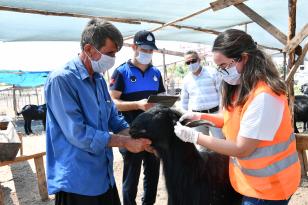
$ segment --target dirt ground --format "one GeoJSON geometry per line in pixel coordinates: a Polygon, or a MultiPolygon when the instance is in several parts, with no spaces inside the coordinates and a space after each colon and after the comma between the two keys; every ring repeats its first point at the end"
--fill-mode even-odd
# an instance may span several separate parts
{"type": "MultiPolygon", "coordinates": [[[[50,196],[49,200],[45,202],[41,202],[39,194],[37,184],[35,169],[33,160],[28,160],[30,161],[15,164],[8,166],[0,167],[0,187],[4,193],[5,205],[54,205],[54,196],[50,196]]],[[[33,129],[36,134],[23,137],[24,155],[45,151],[45,133],[41,131],[42,127],[39,123],[34,123],[33,129]]],[[[293,196],[289,205],[308,205],[308,179],[307,177],[302,180],[302,184],[293,196]]],[[[120,196],[121,196],[121,182],[123,166],[122,158],[117,149],[114,149],[114,169],[116,181],[120,196]]],[[[156,205],[167,205],[167,195],[163,176],[161,173],[160,177],[157,196],[156,205]]],[[[139,183],[137,199],[137,204],[141,204],[141,199],[143,190],[142,185],[142,180],[143,176],[141,175],[139,183]]],[[[17,129],[19,132],[23,132],[23,130],[21,122],[17,122],[17,129]]]]}

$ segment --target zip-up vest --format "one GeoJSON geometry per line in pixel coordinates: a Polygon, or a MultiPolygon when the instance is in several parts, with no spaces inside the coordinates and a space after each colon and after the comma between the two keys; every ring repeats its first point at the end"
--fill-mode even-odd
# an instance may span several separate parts
{"type": "Polygon", "coordinates": [[[227,139],[227,140],[236,141],[238,134],[242,117],[252,100],[260,93],[264,92],[284,102],[284,107],[283,116],[279,127],[272,141],[261,141],[254,152],[250,156],[242,158],[230,157],[229,168],[230,181],[235,190],[245,196],[269,200],[284,200],[289,198],[296,190],[300,182],[300,164],[298,158],[298,154],[296,150],[296,144],[292,126],[291,123],[291,117],[286,96],[282,95],[279,96],[274,93],[266,83],[260,82],[252,92],[246,103],[242,106],[236,107],[229,111],[225,109],[224,116],[224,121],[223,132],[227,139]]]}

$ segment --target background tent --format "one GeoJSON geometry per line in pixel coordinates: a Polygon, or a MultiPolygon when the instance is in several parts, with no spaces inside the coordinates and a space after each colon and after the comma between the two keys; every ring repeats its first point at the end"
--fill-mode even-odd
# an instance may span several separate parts
{"type": "Polygon", "coordinates": [[[0,83],[3,83],[9,85],[13,85],[16,87],[35,87],[44,85],[47,78],[49,72],[48,71],[44,72],[33,72],[13,71],[9,71],[1,70],[0,73],[0,83]]]}
{"type": "MultiPolygon", "coordinates": [[[[204,8],[210,7],[211,0],[184,0],[180,1],[176,0],[124,0],[118,1],[96,0],[43,0],[39,1],[35,0],[1,0],[0,3],[0,41],[43,41],[47,40],[60,41],[79,41],[81,32],[88,19],[79,17],[104,17],[108,20],[114,21],[116,26],[120,29],[124,36],[129,36],[143,29],[151,29],[184,16],[191,14],[204,8]]],[[[284,47],[282,43],[266,32],[259,25],[254,22],[235,7],[232,6],[215,12],[211,8],[200,14],[183,21],[176,23],[177,27],[166,27],[156,32],[156,35],[159,40],[170,40],[211,44],[216,35],[212,34],[237,25],[247,28],[248,33],[250,33],[258,43],[267,46],[280,48],[284,47]],[[197,30],[207,31],[202,32],[197,30]]],[[[282,0],[252,0],[243,2],[248,6],[279,29],[283,33],[287,33],[288,27],[288,1],[282,0]]],[[[307,9],[308,5],[308,0],[297,0],[297,30],[299,30],[307,23],[308,15],[307,9]]]]}

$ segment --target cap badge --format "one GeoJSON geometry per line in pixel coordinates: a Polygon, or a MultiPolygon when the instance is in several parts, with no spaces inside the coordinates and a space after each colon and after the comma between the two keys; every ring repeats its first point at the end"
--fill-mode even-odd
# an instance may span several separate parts
{"type": "Polygon", "coordinates": [[[154,75],[153,79],[154,81],[158,81],[158,78],[154,75]]]}
{"type": "Polygon", "coordinates": [[[153,41],[153,37],[149,34],[147,37],[148,42],[149,41],[153,41]]]}

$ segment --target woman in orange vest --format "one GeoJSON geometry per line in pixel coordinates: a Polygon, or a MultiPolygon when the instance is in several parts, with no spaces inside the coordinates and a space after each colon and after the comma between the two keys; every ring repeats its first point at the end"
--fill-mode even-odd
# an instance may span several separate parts
{"type": "Polygon", "coordinates": [[[180,121],[185,119],[196,120],[208,120],[218,127],[222,127],[225,139],[220,139],[200,133],[179,123],[175,127],[175,133],[182,141],[198,144],[222,154],[230,156],[229,173],[231,184],[236,191],[243,195],[242,205],[270,204],[280,205],[288,204],[290,198],[297,188],[300,181],[300,166],[296,146],[286,94],[286,87],[270,57],[258,48],[251,36],[241,30],[231,29],[220,34],[215,40],[213,47],[214,60],[223,79],[221,102],[222,108],[219,114],[208,114],[188,112],[181,117],[180,121]]]}

